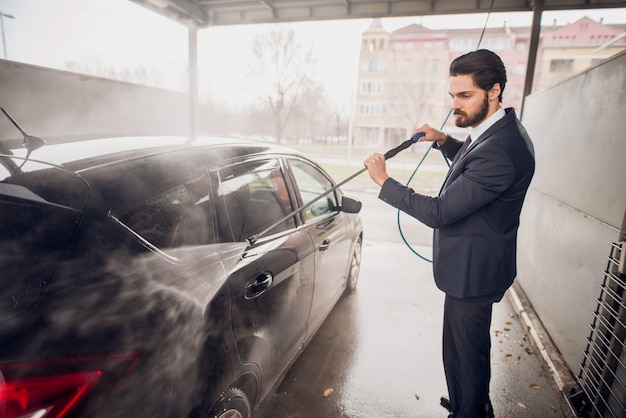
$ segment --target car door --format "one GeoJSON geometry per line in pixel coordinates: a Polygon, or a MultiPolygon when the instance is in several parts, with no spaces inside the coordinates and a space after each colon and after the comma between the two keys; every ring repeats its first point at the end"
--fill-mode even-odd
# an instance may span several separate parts
{"type": "Polygon", "coordinates": [[[297,353],[305,338],[313,291],[313,278],[314,256],[312,241],[306,232],[296,228],[294,215],[265,233],[263,232],[292,211],[292,198],[289,193],[279,161],[273,157],[226,166],[219,171],[218,226],[222,240],[244,241],[260,232],[255,242],[243,255],[241,261],[230,274],[229,280],[232,296],[232,324],[242,360],[257,364],[262,370],[264,391],[268,389],[297,353]]]}
{"type": "MultiPolygon", "coordinates": [[[[350,252],[351,240],[346,215],[338,209],[337,196],[334,190],[301,211],[301,215],[307,232],[311,236],[315,250],[315,280],[313,298],[309,323],[309,330],[315,331],[330,311],[341,294],[345,283],[350,252]]],[[[289,165],[297,186],[302,207],[322,195],[333,187],[333,183],[318,167],[302,159],[289,159],[289,165]]]]}

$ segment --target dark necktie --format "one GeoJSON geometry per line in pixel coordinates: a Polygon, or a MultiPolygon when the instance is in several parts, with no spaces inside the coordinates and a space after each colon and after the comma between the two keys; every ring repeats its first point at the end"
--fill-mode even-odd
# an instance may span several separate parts
{"type": "Polygon", "coordinates": [[[463,156],[469,146],[471,142],[471,138],[472,137],[468,136],[462,146],[460,150],[460,156],[463,156]]]}

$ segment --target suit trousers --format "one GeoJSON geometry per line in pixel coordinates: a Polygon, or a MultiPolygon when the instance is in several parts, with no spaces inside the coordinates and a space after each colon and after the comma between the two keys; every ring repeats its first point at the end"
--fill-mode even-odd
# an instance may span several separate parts
{"type": "Polygon", "coordinates": [[[454,418],[481,418],[486,416],[486,405],[490,405],[489,392],[489,386],[491,374],[490,361],[490,351],[491,347],[490,330],[492,314],[492,304],[502,299],[505,292],[478,297],[464,298],[457,298],[447,295],[445,296],[443,331],[443,361],[449,396],[454,418]]]}

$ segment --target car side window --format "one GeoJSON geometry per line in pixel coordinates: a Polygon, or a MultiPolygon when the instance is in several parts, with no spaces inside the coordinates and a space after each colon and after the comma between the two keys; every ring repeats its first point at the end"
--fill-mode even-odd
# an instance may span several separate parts
{"type": "MultiPolygon", "coordinates": [[[[247,162],[226,167],[219,171],[219,181],[218,194],[220,203],[217,207],[217,213],[220,235],[224,241],[242,241],[268,228],[289,214],[292,210],[292,205],[280,164],[276,159],[247,162]]],[[[270,230],[270,234],[280,232],[295,227],[295,220],[291,217],[270,230]]]]}
{"type": "MultiPolygon", "coordinates": [[[[294,176],[304,205],[305,205],[326,192],[333,187],[332,182],[316,167],[304,161],[295,159],[289,161],[290,166],[294,176]]],[[[304,210],[303,214],[305,221],[308,221],[335,211],[337,207],[336,195],[332,192],[329,193],[304,210]]]]}
{"type": "Polygon", "coordinates": [[[209,194],[208,176],[204,175],[163,192],[153,197],[119,217],[121,222],[152,244],[159,248],[165,249],[185,246],[210,244],[215,242],[215,231],[212,204],[209,194]]]}

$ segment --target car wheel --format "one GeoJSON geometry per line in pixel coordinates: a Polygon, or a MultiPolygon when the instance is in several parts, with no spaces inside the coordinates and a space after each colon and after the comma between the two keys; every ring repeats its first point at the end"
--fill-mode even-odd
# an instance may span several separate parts
{"type": "Polygon", "coordinates": [[[237,388],[230,388],[221,395],[220,399],[208,417],[213,418],[251,418],[251,409],[249,401],[245,393],[241,390],[237,388]]]}
{"type": "Polygon", "coordinates": [[[362,239],[360,237],[356,242],[354,251],[352,257],[345,290],[347,294],[353,293],[356,289],[360,272],[361,260],[362,243],[362,239]]]}

